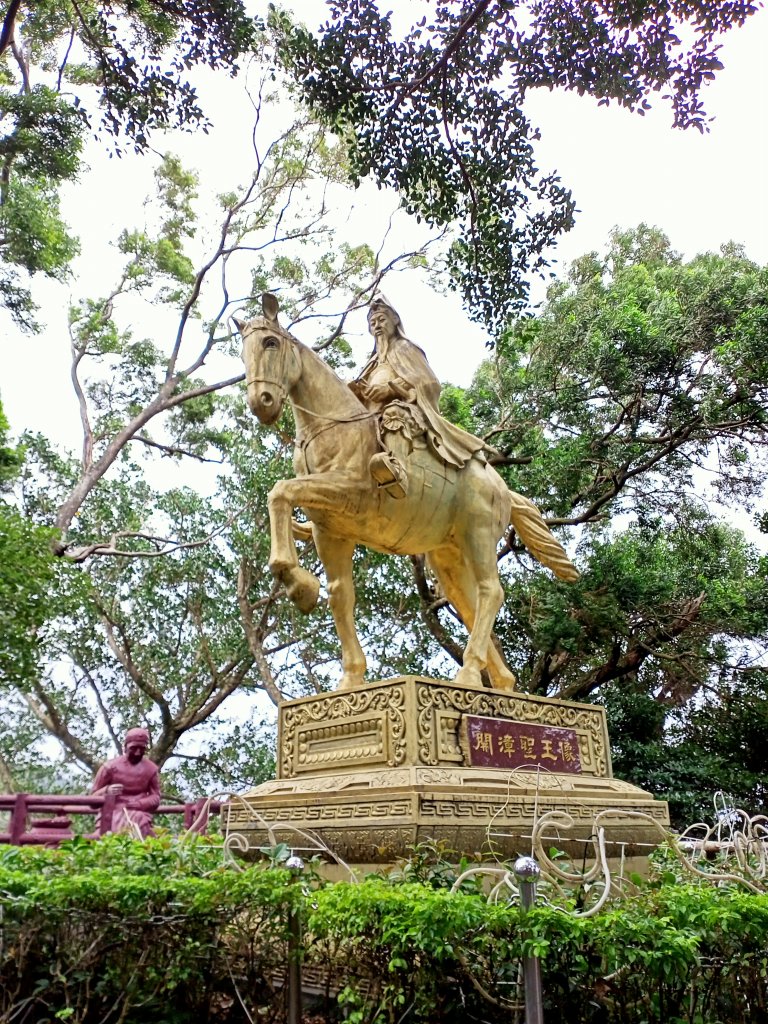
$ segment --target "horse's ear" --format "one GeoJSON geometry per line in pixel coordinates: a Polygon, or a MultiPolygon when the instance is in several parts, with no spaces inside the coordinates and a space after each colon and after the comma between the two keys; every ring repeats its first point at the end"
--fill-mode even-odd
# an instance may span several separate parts
{"type": "Polygon", "coordinates": [[[231,319],[235,326],[238,332],[242,334],[244,329],[247,325],[247,321],[241,320],[234,316],[232,316],[231,319]]]}
{"type": "Polygon", "coordinates": [[[262,309],[266,319],[277,324],[279,309],[279,303],[277,298],[274,294],[268,293],[262,293],[262,309]]]}

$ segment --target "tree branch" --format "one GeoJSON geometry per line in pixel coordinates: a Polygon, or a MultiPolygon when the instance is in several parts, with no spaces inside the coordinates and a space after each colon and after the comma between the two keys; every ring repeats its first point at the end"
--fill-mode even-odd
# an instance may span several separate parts
{"type": "Polygon", "coordinates": [[[81,665],[79,667],[93,694],[102,716],[102,718],[118,753],[122,751],[122,741],[115,731],[112,725],[111,716],[102,698],[101,689],[96,682],[89,670],[81,665]]]}
{"type": "Polygon", "coordinates": [[[31,81],[29,75],[29,66],[28,61],[22,50],[17,44],[13,38],[10,39],[10,48],[16,60],[22,75],[23,90],[26,94],[31,92],[31,81]]]}
{"type": "Polygon", "coordinates": [[[139,691],[152,700],[159,710],[163,726],[164,732],[173,732],[174,723],[170,707],[165,697],[158,687],[149,681],[133,660],[131,650],[131,644],[124,630],[120,624],[112,620],[103,606],[99,606],[102,623],[104,627],[109,647],[116,659],[139,691]],[[122,645],[117,641],[116,630],[119,632],[122,645]]]}
{"type": "Polygon", "coordinates": [[[237,509],[223,524],[201,539],[194,541],[181,541],[136,531],[122,531],[114,533],[108,542],[104,541],[66,550],[67,559],[75,563],[81,563],[94,555],[120,556],[127,558],[152,558],[183,550],[194,550],[205,546],[230,527],[248,506],[247,504],[237,509]],[[116,546],[119,539],[142,539],[155,545],[155,550],[147,551],[123,550],[116,546]]]}
{"type": "Polygon", "coordinates": [[[698,596],[687,601],[670,623],[657,625],[642,638],[638,638],[629,645],[625,654],[620,657],[617,649],[614,656],[605,664],[593,670],[559,691],[557,695],[560,699],[570,699],[586,696],[605,683],[628,675],[635,674],[647,659],[654,656],[657,648],[673,640],[689,629],[698,618],[706,594],[702,591],[698,596]]]}
{"type": "Polygon", "coordinates": [[[0,57],[4,52],[10,46],[14,37],[15,26],[22,0],[11,0],[0,30],[0,57]]]}
{"type": "Polygon", "coordinates": [[[106,447],[101,457],[91,465],[59,507],[54,524],[61,532],[61,539],[54,547],[54,554],[63,555],[67,553],[66,533],[76,513],[99,480],[103,477],[119,456],[126,444],[130,442],[137,432],[157,415],[190,399],[231,386],[244,380],[246,375],[243,373],[223,381],[174,394],[174,382],[164,384],[153,400],[135,417],[115,435],[106,447]]]}
{"type": "Polygon", "coordinates": [[[253,664],[254,659],[249,657],[240,659],[237,670],[233,667],[231,671],[221,674],[229,677],[226,683],[210,690],[207,700],[190,714],[186,714],[180,717],[178,735],[194,727],[207,719],[213,714],[229,695],[242,685],[253,664]]]}
{"type": "Polygon", "coordinates": [[[274,704],[278,707],[284,700],[263,649],[263,631],[270,605],[276,598],[280,588],[278,580],[273,581],[269,597],[269,603],[263,609],[260,623],[258,627],[254,623],[253,608],[248,599],[248,591],[252,578],[250,565],[245,559],[241,559],[237,582],[237,597],[244,631],[249,648],[258,668],[262,686],[274,704]]]}
{"type": "Polygon", "coordinates": [[[14,776],[7,762],[4,757],[0,754],[0,784],[4,793],[13,793],[17,791],[14,776]]]}
{"type": "Polygon", "coordinates": [[[203,456],[189,450],[172,445],[165,444],[155,441],[147,436],[138,434],[129,440],[134,441],[138,441],[149,447],[155,448],[161,451],[165,456],[172,457],[177,455],[191,458],[199,462],[204,463],[223,464],[223,459],[214,459],[203,456]]]}
{"type": "Polygon", "coordinates": [[[39,681],[32,681],[32,692],[24,691],[23,697],[35,716],[49,733],[55,737],[77,760],[93,773],[98,766],[98,762],[86,749],[77,737],[72,734],[65,721],[49,694],[43,689],[39,681]]]}

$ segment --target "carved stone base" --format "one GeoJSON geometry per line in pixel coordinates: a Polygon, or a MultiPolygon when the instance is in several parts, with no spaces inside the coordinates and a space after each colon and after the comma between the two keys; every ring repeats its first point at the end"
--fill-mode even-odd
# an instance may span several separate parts
{"type": "Polygon", "coordinates": [[[617,856],[643,854],[658,843],[658,832],[632,818],[631,811],[641,811],[668,825],[667,805],[634,786],[612,778],[604,708],[465,686],[419,677],[401,677],[344,693],[334,693],[288,702],[280,708],[278,780],[263,784],[229,806],[226,829],[251,849],[283,841],[296,848],[312,848],[315,838],[349,863],[388,863],[408,855],[408,847],[425,840],[441,841],[457,854],[511,857],[530,850],[533,825],[548,810],[564,811],[575,821],[572,830],[551,836],[551,844],[581,857],[597,812],[615,808],[607,838],[617,856]]]}

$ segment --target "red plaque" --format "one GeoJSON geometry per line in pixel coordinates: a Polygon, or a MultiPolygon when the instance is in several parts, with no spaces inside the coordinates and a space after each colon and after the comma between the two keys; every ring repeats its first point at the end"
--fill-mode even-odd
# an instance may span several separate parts
{"type": "Polygon", "coordinates": [[[544,768],[555,773],[582,774],[577,733],[572,729],[476,716],[464,715],[462,719],[463,738],[465,742],[465,753],[471,766],[515,769],[526,766],[544,768]]]}

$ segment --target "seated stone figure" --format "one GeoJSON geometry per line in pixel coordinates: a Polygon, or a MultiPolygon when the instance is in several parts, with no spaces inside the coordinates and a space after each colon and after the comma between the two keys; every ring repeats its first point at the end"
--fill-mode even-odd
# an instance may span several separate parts
{"type": "Polygon", "coordinates": [[[374,352],[360,375],[349,387],[371,411],[379,412],[380,439],[384,450],[374,455],[369,464],[371,475],[378,484],[394,497],[403,498],[408,492],[407,459],[413,449],[428,446],[444,464],[460,469],[473,457],[484,459],[485,442],[446,420],[439,412],[440,383],[428,363],[423,351],[406,337],[400,316],[382,296],[371,303],[368,315],[369,328],[375,339],[374,352]]]}
{"type": "Polygon", "coordinates": [[[91,790],[94,795],[101,795],[110,792],[116,794],[116,804],[113,816],[111,831],[116,832],[138,830],[143,838],[150,834],[153,814],[160,804],[159,769],[153,762],[145,758],[149,743],[149,733],[141,728],[134,728],[127,731],[124,742],[122,755],[106,762],[98,771],[91,790]]]}

